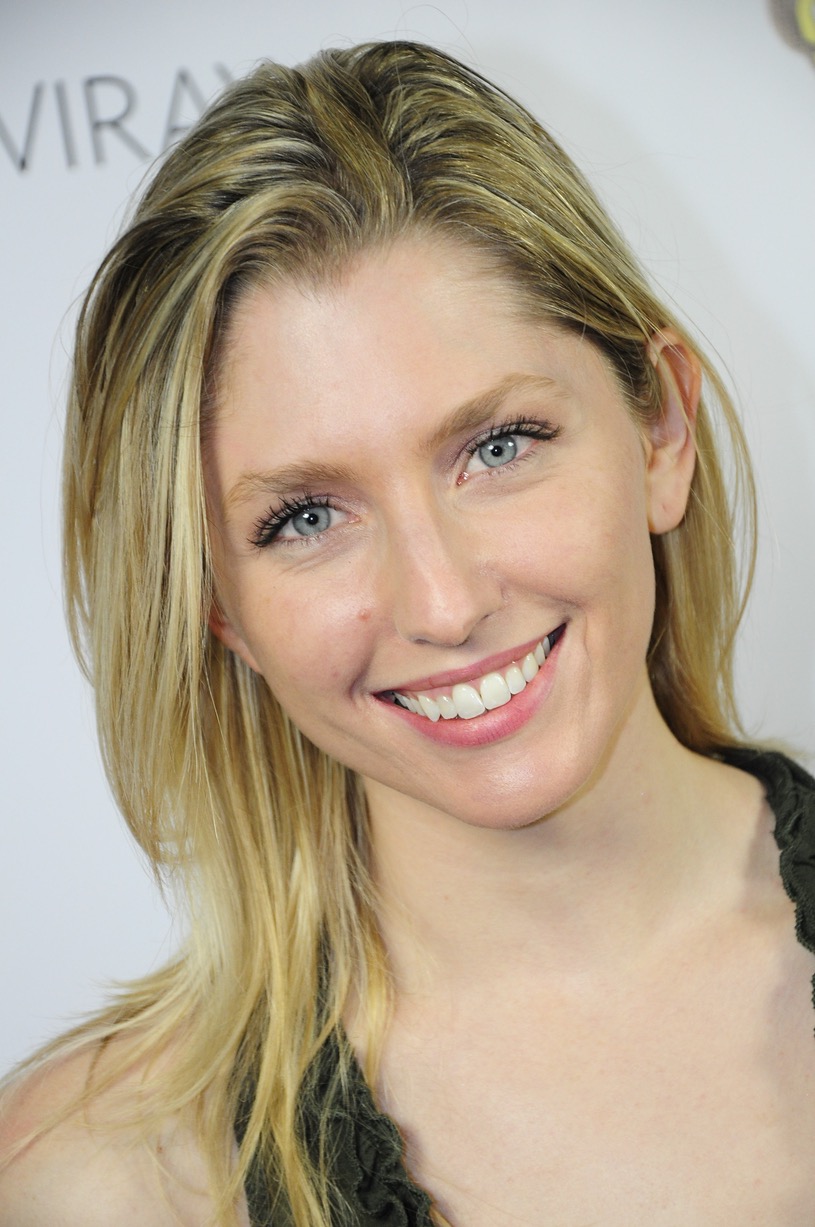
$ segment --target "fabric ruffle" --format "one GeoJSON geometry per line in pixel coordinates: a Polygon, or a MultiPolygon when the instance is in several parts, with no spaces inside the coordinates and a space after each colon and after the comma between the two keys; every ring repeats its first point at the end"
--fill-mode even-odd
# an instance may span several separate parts
{"type": "MultiPolygon", "coordinates": [[[[754,775],[764,783],[768,801],[775,815],[774,837],[779,850],[780,875],[787,894],[795,906],[797,939],[806,949],[815,955],[815,779],[801,766],[781,753],[740,748],[720,751],[715,757],[754,775]]],[[[813,975],[813,1004],[815,1008],[815,975],[813,975]]]]}
{"type": "MultiPolygon", "coordinates": [[[[392,1119],[380,1111],[342,1032],[329,1038],[314,1065],[310,1085],[301,1107],[300,1124],[303,1140],[316,1162],[321,1150],[320,1131],[321,1124],[336,1198],[332,1213],[333,1227],[431,1227],[430,1196],[410,1180],[404,1160],[404,1143],[392,1119]],[[341,1045],[347,1057],[348,1078],[341,1093],[338,1075],[341,1045]]],[[[246,1191],[251,1227],[291,1227],[291,1214],[282,1191],[269,1189],[269,1181],[257,1160],[248,1171],[246,1191]]],[[[241,1141],[251,1107],[254,1087],[245,1088],[236,1125],[236,1140],[241,1141]]]]}
{"type": "Polygon", "coordinates": [[[377,1109],[371,1092],[351,1054],[350,1081],[348,1100],[329,1110],[327,1119],[328,1131],[336,1146],[336,1182],[347,1203],[338,1214],[339,1221],[348,1227],[431,1227],[430,1211],[431,1199],[423,1190],[412,1182],[405,1166],[403,1141],[394,1122],[377,1109]]]}

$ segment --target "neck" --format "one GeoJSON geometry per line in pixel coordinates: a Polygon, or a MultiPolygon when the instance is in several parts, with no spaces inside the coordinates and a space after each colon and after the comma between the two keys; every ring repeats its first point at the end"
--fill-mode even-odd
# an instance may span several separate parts
{"type": "Polygon", "coordinates": [[[649,719],[619,737],[608,758],[586,785],[558,810],[519,830],[474,826],[371,781],[367,782],[374,852],[374,871],[381,897],[380,926],[394,973],[397,994],[472,993],[510,977],[581,974],[611,969],[636,958],[677,923],[721,903],[722,890],[741,888],[752,825],[731,820],[748,803],[758,810],[760,790],[754,780],[688,751],[674,739],[654,707],[649,719]],[[732,882],[723,884],[722,864],[733,866],[732,882]]]}

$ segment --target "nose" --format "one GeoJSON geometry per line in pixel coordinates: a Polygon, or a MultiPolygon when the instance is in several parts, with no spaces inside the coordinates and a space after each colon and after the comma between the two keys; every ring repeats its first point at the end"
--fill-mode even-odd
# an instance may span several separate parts
{"type": "Polygon", "coordinates": [[[408,522],[389,534],[387,566],[393,618],[397,632],[407,641],[444,646],[458,646],[467,642],[477,626],[502,606],[503,598],[499,578],[483,555],[483,542],[476,542],[474,528],[456,517],[455,510],[417,515],[415,509],[408,522]]]}

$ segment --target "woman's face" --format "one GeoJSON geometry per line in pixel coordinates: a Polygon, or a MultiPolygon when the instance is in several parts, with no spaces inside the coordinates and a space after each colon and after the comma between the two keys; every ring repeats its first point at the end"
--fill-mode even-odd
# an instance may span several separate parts
{"type": "Polygon", "coordinates": [[[648,527],[660,532],[680,519],[687,491],[665,458],[665,443],[635,428],[609,364],[589,341],[521,317],[508,284],[456,247],[404,240],[386,251],[367,254],[335,284],[258,289],[245,296],[233,321],[205,463],[219,606],[212,629],[262,675],[293,721],[318,746],[374,782],[379,799],[396,793],[478,825],[520,827],[557,808],[595,776],[626,730],[656,717],[644,663],[653,616],[654,579],[648,527]]]}

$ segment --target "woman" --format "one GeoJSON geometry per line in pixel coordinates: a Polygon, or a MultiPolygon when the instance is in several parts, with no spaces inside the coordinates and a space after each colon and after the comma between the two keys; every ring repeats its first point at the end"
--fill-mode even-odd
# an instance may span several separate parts
{"type": "Polygon", "coordinates": [[[53,1046],[8,1096],[0,1224],[98,1224],[510,1224],[812,1224],[815,1060],[811,988],[815,898],[805,875],[815,816],[813,781],[785,758],[740,746],[730,663],[740,611],[731,519],[702,379],[730,432],[749,510],[752,493],[738,425],[715,373],[652,291],[577,170],[521,107],[439,51],[399,42],[327,53],[297,71],[267,64],[229,90],[164,164],[91,288],[79,325],[66,451],[66,568],[74,634],[94,684],[107,770],[134,834],[187,909],[189,937],[177,961],[124,992],[110,1009],[53,1046]]]}

